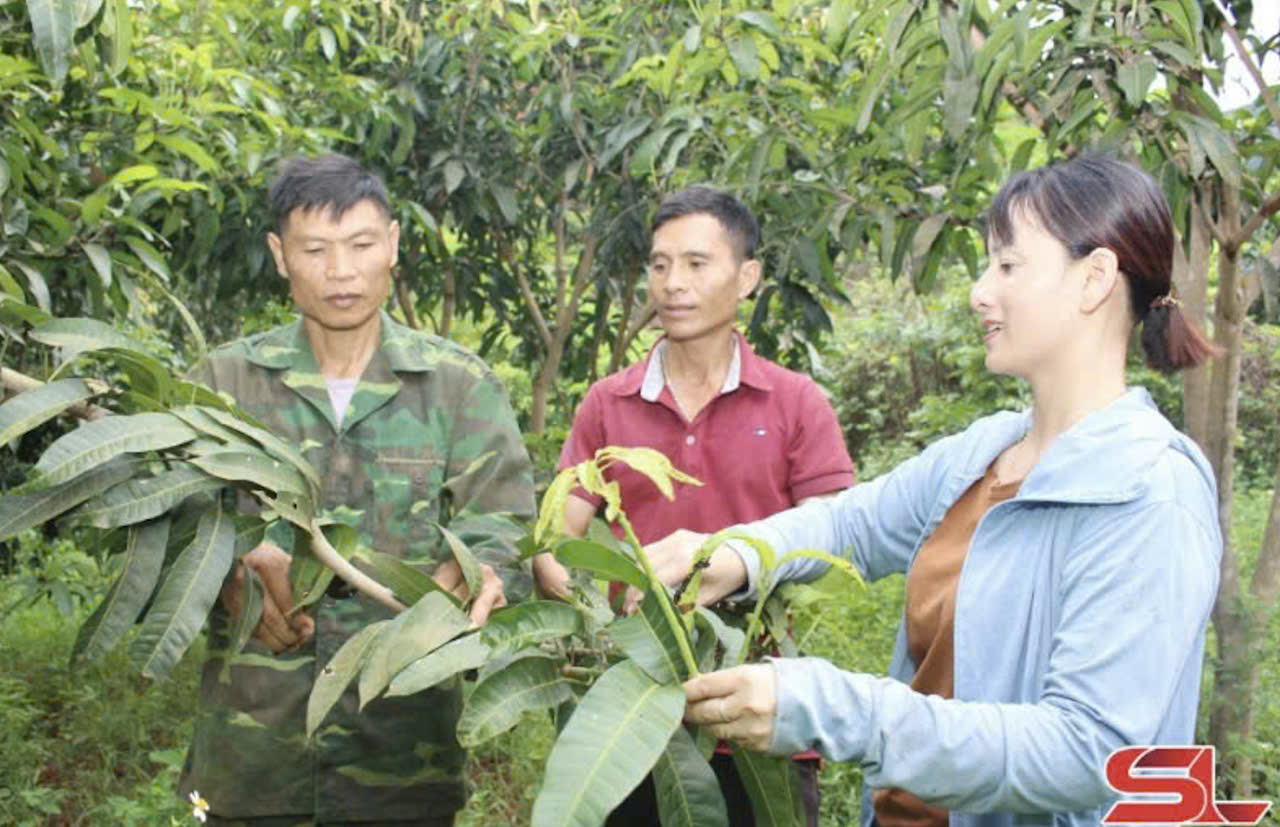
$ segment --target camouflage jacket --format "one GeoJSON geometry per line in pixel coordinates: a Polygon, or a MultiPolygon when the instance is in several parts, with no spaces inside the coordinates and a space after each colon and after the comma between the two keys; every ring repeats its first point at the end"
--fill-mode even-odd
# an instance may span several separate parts
{"type": "MultiPolygon", "coordinates": [[[[528,595],[532,582],[514,561],[513,535],[499,511],[527,519],[534,511],[531,468],[503,387],[478,358],[453,343],[397,325],[383,313],[380,345],[359,381],[342,422],[338,422],[300,321],[220,347],[196,372],[196,378],[225,393],[278,434],[298,445],[323,479],[323,505],[357,527],[363,544],[430,568],[450,556],[432,522],[444,519],[483,559],[502,571],[510,602],[528,595]]],[[[326,596],[310,607],[316,622],[316,635],[299,650],[276,655],[255,639],[227,662],[228,618],[219,604],[210,616],[209,657],[202,674],[200,714],[181,782],[182,795],[198,789],[216,815],[229,819],[300,814],[324,821],[392,820],[446,816],[465,804],[465,754],[453,734],[461,704],[460,685],[454,681],[408,697],[377,699],[359,713],[355,686],[351,687],[311,740],[305,737],[305,710],[313,678],[351,633],[391,613],[360,595],[341,598],[326,596]]]]}

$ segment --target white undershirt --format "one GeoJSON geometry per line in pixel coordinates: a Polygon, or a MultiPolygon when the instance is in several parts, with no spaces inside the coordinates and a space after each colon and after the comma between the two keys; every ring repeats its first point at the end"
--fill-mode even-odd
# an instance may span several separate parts
{"type": "Polygon", "coordinates": [[[334,379],[326,377],[325,379],[331,404],[335,414],[336,422],[341,423],[358,383],[358,378],[340,379],[334,379]]]}

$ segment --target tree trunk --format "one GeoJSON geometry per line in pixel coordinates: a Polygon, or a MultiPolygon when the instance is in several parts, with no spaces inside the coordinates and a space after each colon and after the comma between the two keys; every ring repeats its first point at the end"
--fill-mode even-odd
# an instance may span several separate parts
{"type": "Polygon", "coordinates": [[[1241,597],[1239,562],[1230,531],[1234,490],[1234,443],[1237,427],[1243,317],[1239,262],[1240,250],[1237,235],[1240,231],[1238,189],[1222,192],[1221,237],[1218,259],[1218,291],[1214,309],[1214,340],[1225,352],[1213,369],[1208,406],[1207,453],[1218,483],[1218,519],[1223,538],[1221,577],[1213,618],[1220,662],[1214,677],[1214,696],[1210,719],[1210,740],[1219,750],[1220,762],[1238,782],[1232,795],[1246,795],[1250,785],[1250,762],[1233,747],[1238,741],[1249,736],[1253,705],[1252,691],[1255,631],[1241,597]]]}
{"type": "Polygon", "coordinates": [[[637,284],[639,279],[639,271],[628,273],[622,297],[620,325],[614,340],[610,359],[609,370],[610,375],[621,369],[622,363],[629,340],[629,334],[632,327],[637,284]]]}
{"type": "Polygon", "coordinates": [[[597,318],[592,341],[586,356],[588,368],[588,384],[594,384],[599,377],[599,353],[604,341],[608,325],[609,317],[612,305],[612,298],[607,291],[597,286],[597,318]]]}
{"type": "Polygon", "coordinates": [[[444,338],[450,337],[456,306],[456,279],[452,259],[445,264],[443,278],[441,316],[438,331],[440,336],[444,338]]]}
{"type": "MultiPolygon", "coordinates": [[[[1180,247],[1175,250],[1173,277],[1175,290],[1187,315],[1203,328],[1206,327],[1209,258],[1212,240],[1210,225],[1198,205],[1199,195],[1192,193],[1189,251],[1185,256],[1180,247]]],[[[1183,429],[1208,454],[1208,432],[1209,396],[1212,362],[1183,372],[1183,429]]]]}
{"type": "Polygon", "coordinates": [[[534,434],[541,434],[545,432],[548,402],[561,362],[568,334],[561,329],[557,329],[544,361],[533,381],[530,419],[527,431],[534,434]]]}

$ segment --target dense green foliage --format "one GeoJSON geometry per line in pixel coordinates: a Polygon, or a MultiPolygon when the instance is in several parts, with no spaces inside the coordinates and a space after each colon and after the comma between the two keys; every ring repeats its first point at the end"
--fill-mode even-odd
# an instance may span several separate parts
{"type": "MultiPolygon", "coordinates": [[[[635,356],[645,312],[645,225],[659,196],[694,181],[711,181],[736,191],[764,218],[766,280],[746,326],[756,347],[826,379],[863,479],[989,410],[1027,402],[1019,385],[988,375],[964,300],[964,278],[982,259],[979,216],[995,186],[1011,172],[1098,146],[1140,163],[1161,179],[1181,234],[1179,294],[1210,326],[1229,357],[1180,383],[1130,365],[1174,422],[1184,423],[1225,473],[1223,513],[1236,529],[1217,611],[1219,653],[1209,661],[1204,704],[1221,708],[1202,736],[1254,761],[1230,764],[1219,778],[1236,789],[1279,789],[1275,580],[1255,577],[1257,555],[1280,556],[1280,537],[1263,536],[1280,457],[1280,245],[1266,246],[1276,236],[1280,165],[1275,93],[1225,113],[1211,95],[1235,46],[1257,57],[1276,47],[1253,34],[1248,0],[1211,4],[1174,0],[1127,3],[877,0],[673,3],[318,0],[265,6],[238,0],[34,0],[0,3],[0,362],[45,380],[69,351],[37,343],[10,296],[61,316],[89,316],[111,324],[137,350],[179,374],[211,343],[267,326],[288,311],[265,249],[265,185],[278,158],[331,148],[356,155],[388,177],[404,236],[394,309],[401,317],[481,349],[513,391],[543,483],[586,383],[635,356]]],[[[145,766],[162,773],[153,785],[129,769],[110,783],[42,771],[72,765],[56,752],[69,728],[89,731],[105,766],[126,766],[148,752],[121,744],[89,698],[94,685],[54,666],[71,647],[70,631],[105,587],[103,550],[67,528],[47,527],[51,541],[0,544],[0,655],[30,653],[0,680],[15,738],[8,767],[34,760],[41,769],[0,779],[0,820],[136,823],[163,820],[175,753],[157,751],[145,766]]],[[[518,757],[482,747],[469,823],[524,822],[552,738],[541,720],[498,741],[518,757]]],[[[901,592],[879,585],[846,610],[816,614],[810,647],[861,668],[880,669],[901,592]]],[[[100,690],[157,727],[156,745],[176,743],[180,705],[155,703],[122,673],[101,676],[100,690]]],[[[55,419],[1,449],[0,491],[9,491],[68,424],[55,419]]],[[[834,766],[823,780],[831,823],[848,823],[856,806],[856,770],[834,766]]],[[[80,360],[80,368],[136,392],[142,380],[115,362],[80,360]]],[[[161,692],[182,696],[190,661],[161,692]]]]}

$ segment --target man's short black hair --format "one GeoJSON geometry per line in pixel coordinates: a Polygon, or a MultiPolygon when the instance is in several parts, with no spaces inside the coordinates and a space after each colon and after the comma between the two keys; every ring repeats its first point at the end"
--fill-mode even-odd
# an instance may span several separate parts
{"type": "Polygon", "coordinates": [[[390,200],[385,184],[378,175],[364,168],[355,160],[340,154],[333,153],[314,157],[296,157],[283,162],[269,190],[273,224],[276,234],[283,234],[288,219],[294,210],[328,209],[332,218],[336,220],[361,201],[370,200],[390,219],[391,214],[390,200]]]}
{"type": "Polygon", "coordinates": [[[695,186],[672,195],[662,201],[652,222],[651,233],[655,233],[664,224],[674,219],[696,214],[708,214],[717,219],[728,233],[739,261],[752,258],[760,238],[759,225],[753,213],[741,201],[726,193],[706,186],[695,186]]]}

